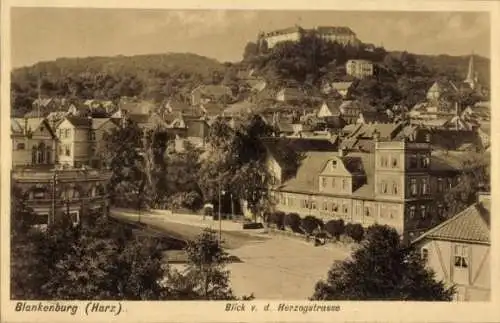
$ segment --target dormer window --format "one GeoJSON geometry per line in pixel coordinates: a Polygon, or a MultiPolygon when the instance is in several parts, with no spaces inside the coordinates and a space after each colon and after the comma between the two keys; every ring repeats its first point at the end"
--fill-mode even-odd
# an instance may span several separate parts
{"type": "Polygon", "coordinates": [[[337,160],[332,160],[332,167],[335,168],[337,167],[337,160]]]}

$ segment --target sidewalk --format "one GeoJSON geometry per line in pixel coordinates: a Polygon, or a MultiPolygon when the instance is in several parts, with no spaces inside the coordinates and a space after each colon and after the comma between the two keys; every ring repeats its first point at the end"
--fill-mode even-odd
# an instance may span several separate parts
{"type": "MultiPolygon", "coordinates": [[[[202,215],[192,214],[183,214],[173,213],[167,210],[157,210],[154,209],[142,212],[140,217],[148,218],[181,224],[206,228],[210,228],[214,230],[219,230],[219,220],[213,220],[211,216],[206,216],[204,220],[202,215]]],[[[266,229],[243,229],[243,224],[235,222],[231,220],[221,220],[221,227],[222,231],[243,232],[250,234],[262,234],[266,229]]],[[[112,212],[116,212],[131,218],[139,218],[137,210],[113,208],[112,212]]]]}

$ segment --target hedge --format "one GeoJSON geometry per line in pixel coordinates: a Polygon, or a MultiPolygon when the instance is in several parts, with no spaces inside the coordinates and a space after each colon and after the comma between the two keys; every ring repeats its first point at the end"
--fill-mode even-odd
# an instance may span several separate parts
{"type": "Polygon", "coordinates": [[[335,219],[327,222],[325,226],[325,230],[329,233],[331,237],[335,237],[338,241],[339,240],[341,235],[345,233],[345,225],[343,220],[341,219],[335,219]]]}
{"type": "Polygon", "coordinates": [[[345,227],[345,234],[350,237],[356,242],[361,242],[364,236],[364,229],[361,224],[357,223],[353,224],[352,223],[348,223],[345,227]]]}

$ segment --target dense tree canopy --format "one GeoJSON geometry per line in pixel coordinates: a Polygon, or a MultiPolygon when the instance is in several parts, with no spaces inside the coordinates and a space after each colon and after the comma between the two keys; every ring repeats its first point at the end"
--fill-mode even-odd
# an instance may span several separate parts
{"type": "Polygon", "coordinates": [[[401,243],[399,234],[391,227],[376,225],[368,229],[366,241],[361,248],[355,251],[350,259],[335,263],[330,270],[326,281],[320,281],[316,284],[315,291],[312,297],[313,300],[389,300],[422,301],[450,301],[454,293],[454,289],[447,289],[442,282],[434,281],[434,273],[425,267],[419,255],[410,248],[404,247],[401,243]]]}

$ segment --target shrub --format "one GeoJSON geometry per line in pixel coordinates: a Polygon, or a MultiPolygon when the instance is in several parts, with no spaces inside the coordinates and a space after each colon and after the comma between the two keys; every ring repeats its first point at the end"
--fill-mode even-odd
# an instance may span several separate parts
{"type": "Polygon", "coordinates": [[[299,231],[301,220],[300,216],[296,213],[290,213],[286,215],[284,219],[284,223],[285,227],[289,227],[291,229],[295,232],[299,231]]]}
{"type": "Polygon", "coordinates": [[[319,230],[322,226],[322,221],[313,216],[307,216],[301,219],[301,227],[305,233],[309,235],[313,233],[315,230],[319,230]]]}
{"type": "Polygon", "coordinates": [[[341,219],[334,219],[336,220],[331,220],[327,222],[325,226],[325,230],[331,235],[329,236],[335,237],[338,241],[341,235],[345,233],[345,228],[344,221],[341,219]]]}
{"type": "Polygon", "coordinates": [[[280,211],[278,211],[274,213],[274,219],[273,223],[275,224],[278,229],[282,230],[284,227],[284,223],[285,213],[280,211]]]}
{"type": "Polygon", "coordinates": [[[363,239],[364,235],[364,229],[361,224],[355,223],[357,224],[352,224],[350,223],[346,225],[345,229],[345,233],[355,241],[359,243],[363,239]]]}

